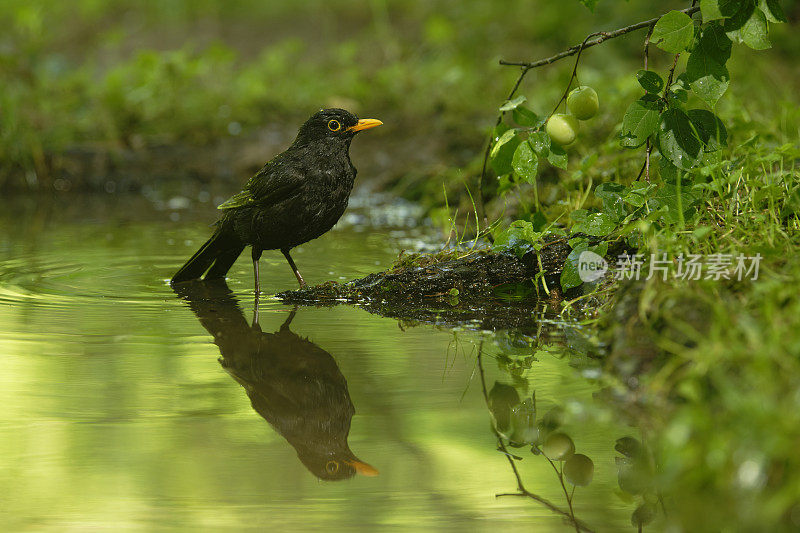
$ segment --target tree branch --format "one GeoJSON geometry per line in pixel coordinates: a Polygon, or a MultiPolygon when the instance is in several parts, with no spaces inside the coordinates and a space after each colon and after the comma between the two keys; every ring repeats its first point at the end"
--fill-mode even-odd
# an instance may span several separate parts
{"type": "MultiPolygon", "coordinates": [[[[513,66],[518,66],[528,70],[553,63],[564,58],[574,55],[583,49],[595,46],[603,42],[655,24],[662,17],[660,16],[609,32],[598,32],[599,37],[590,41],[573,46],[553,56],[533,62],[513,62],[500,60],[500,65],[513,66]]],[[[699,7],[691,7],[679,11],[691,15],[699,11],[699,7]]]]}

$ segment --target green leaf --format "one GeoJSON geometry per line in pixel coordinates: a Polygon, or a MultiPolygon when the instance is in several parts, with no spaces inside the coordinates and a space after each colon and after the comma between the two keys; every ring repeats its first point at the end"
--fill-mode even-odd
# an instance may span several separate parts
{"type": "Polygon", "coordinates": [[[601,199],[603,203],[603,212],[611,216],[618,222],[625,218],[626,212],[622,196],[626,189],[623,185],[611,182],[607,182],[599,185],[595,190],[595,196],[601,199]]]}
{"type": "Polygon", "coordinates": [[[748,0],[700,0],[701,13],[703,22],[707,22],[713,20],[732,17],[741,9],[748,0]]]}
{"type": "Polygon", "coordinates": [[[663,156],[659,158],[659,171],[661,176],[664,181],[673,181],[677,180],[680,172],[678,168],[666,157],[663,156]]]}
{"type": "Polygon", "coordinates": [[[591,11],[594,12],[594,8],[595,8],[599,0],[578,0],[591,11]]]}
{"type": "Polygon", "coordinates": [[[694,26],[692,20],[689,16],[682,12],[673,10],[662,16],[655,25],[651,38],[651,42],[655,43],[659,48],[671,53],[678,53],[684,50],[691,43],[694,33],[694,26]]]}
{"type": "Polygon", "coordinates": [[[668,98],[673,102],[680,102],[684,103],[688,102],[688,91],[689,85],[687,80],[686,82],[686,74],[684,71],[670,87],[668,93],[668,98]]]}
{"type": "Polygon", "coordinates": [[[756,8],[756,0],[740,0],[732,5],[729,10],[729,14],[725,18],[723,22],[723,26],[726,32],[731,32],[740,29],[751,16],[756,8]]]}
{"type": "Polygon", "coordinates": [[[534,112],[522,104],[512,110],[512,118],[518,125],[528,127],[537,127],[543,120],[534,112]]]}
{"type": "Polygon", "coordinates": [[[636,75],[639,83],[647,93],[658,93],[664,88],[664,81],[658,73],[647,70],[639,70],[636,75]]]}
{"type": "Polygon", "coordinates": [[[702,100],[711,107],[714,107],[719,99],[726,91],[730,82],[729,74],[727,68],[709,57],[701,53],[699,55],[696,50],[690,57],[688,62],[686,71],[688,80],[693,92],[702,100]]]}
{"type": "Polygon", "coordinates": [[[554,166],[563,170],[566,170],[568,162],[568,158],[566,152],[563,147],[551,141],[551,145],[549,149],[549,152],[546,158],[550,164],[554,166]]]}
{"type": "Polygon", "coordinates": [[[498,176],[513,173],[512,159],[516,149],[522,140],[516,134],[515,129],[507,129],[497,138],[490,153],[492,168],[498,176]]]}
{"type": "Polygon", "coordinates": [[[507,251],[513,251],[520,259],[526,253],[535,249],[543,234],[544,233],[535,231],[531,222],[522,220],[515,220],[503,231],[499,234],[495,240],[493,248],[496,250],[507,251]]]}
{"type": "Polygon", "coordinates": [[[730,39],[726,34],[722,26],[717,21],[704,26],[697,46],[707,55],[723,65],[730,59],[732,44],[730,39]]]}
{"type": "Polygon", "coordinates": [[[621,145],[633,148],[640,146],[645,143],[648,137],[655,132],[658,127],[660,119],[660,112],[658,100],[642,98],[633,102],[628,108],[623,118],[621,137],[621,145]]]}
{"type": "MultiPolygon", "coordinates": [[[[710,25],[702,32],[699,44],[692,52],[687,63],[685,79],[689,84],[695,94],[711,107],[714,107],[719,99],[728,88],[730,81],[728,69],[716,59],[725,57],[726,53],[724,40],[720,43],[721,38],[727,38],[718,26],[716,30],[714,25],[710,25]]],[[[727,54],[730,54],[730,41],[727,39],[727,54]]]]}
{"type": "Polygon", "coordinates": [[[759,50],[770,48],[771,44],[767,36],[768,30],[767,19],[763,11],[756,8],[755,0],[747,0],[742,8],[732,17],[724,21],[723,27],[726,33],[731,40],[736,42],[745,44],[751,48],[759,50]]]}
{"type": "Polygon", "coordinates": [[[672,108],[662,113],[658,142],[659,148],[663,156],[670,160],[677,167],[683,169],[692,168],[697,162],[702,150],[703,145],[694,130],[687,114],[680,109],[672,108]]]}
{"type": "MultiPolygon", "coordinates": [[[[606,236],[616,229],[617,224],[613,217],[603,212],[585,214],[585,218],[572,226],[572,233],[584,233],[593,236],[606,236]]],[[[574,211],[571,216],[575,215],[574,211]]]]}
{"type": "Polygon", "coordinates": [[[499,109],[501,112],[510,111],[516,108],[527,100],[525,96],[518,96],[512,100],[506,101],[499,109]]]}
{"type": "Polygon", "coordinates": [[[584,241],[575,245],[565,261],[563,267],[560,277],[560,284],[563,290],[568,290],[582,284],[583,282],[580,277],[578,264],[580,258],[580,254],[588,250],[588,244],[584,241]]]}
{"type": "Polygon", "coordinates": [[[764,13],[767,20],[774,23],[786,23],[788,20],[778,0],[759,0],[759,9],[764,13]]]}
{"type": "Polygon", "coordinates": [[[513,129],[508,129],[500,133],[497,137],[496,135],[495,141],[490,153],[490,157],[495,157],[497,153],[503,145],[512,140],[516,134],[516,131],[513,129]]]}
{"type": "Polygon", "coordinates": [[[649,197],[651,191],[655,188],[655,184],[640,182],[635,182],[628,188],[627,188],[623,194],[623,201],[635,207],[640,207],[644,205],[649,197]]]}
{"type": "Polygon", "coordinates": [[[685,220],[692,212],[695,204],[699,199],[697,195],[687,189],[687,185],[682,187],[679,195],[677,186],[669,183],[662,186],[656,193],[654,197],[659,206],[666,206],[668,210],[664,217],[668,222],[677,223],[683,218],[685,220]],[[679,214],[683,210],[683,217],[679,214]]]}
{"type": "Polygon", "coordinates": [[[760,10],[754,10],[751,16],[738,31],[738,39],[749,47],[756,50],[762,50],[771,48],[771,43],[768,37],[768,24],[765,14],[760,10]]]}
{"type": "Polygon", "coordinates": [[[696,131],[699,136],[700,140],[705,146],[704,151],[711,152],[718,150],[723,146],[727,145],[727,131],[721,120],[713,113],[707,110],[701,109],[691,109],[687,114],[696,131]]]}
{"type": "Polygon", "coordinates": [[[528,141],[531,145],[536,153],[543,158],[547,158],[550,150],[551,140],[548,134],[544,131],[538,131],[530,134],[528,141]]]}
{"type": "Polygon", "coordinates": [[[604,258],[608,250],[608,243],[604,242],[594,247],[589,246],[584,238],[579,240],[571,240],[570,245],[573,249],[565,260],[560,278],[560,284],[563,290],[567,290],[581,285],[583,282],[580,275],[579,266],[581,255],[588,250],[604,258]]]}
{"type": "Polygon", "coordinates": [[[538,158],[533,149],[530,143],[526,141],[519,144],[514,153],[512,163],[515,175],[520,179],[531,184],[536,184],[536,177],[538,169],[538,158]]]}
{"type": "Polygon", "coordinates": [[[553,142],[545,131],[538,131],[530,134],[528,141],[540,158],[546,159],[552,165],[563,170],[567,168],[568,158],[564,148],[553,142]]]}

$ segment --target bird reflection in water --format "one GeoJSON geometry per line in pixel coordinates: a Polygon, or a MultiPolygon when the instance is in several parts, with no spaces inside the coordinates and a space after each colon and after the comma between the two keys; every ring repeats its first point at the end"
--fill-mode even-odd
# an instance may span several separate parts
{"type": "Polygon", "coordinates": [[[343,480],[358,474],[373,476],[378,474],[376,469],[358,459],[351,451],[347,441],[352,417],[355,411],[348,392],[347,383],[330,353],[292,332],[289,327],[298,309],[293,309],[278,331],[264,334],[258,323],[258,300],[257,296],[252,326],[248,323],[232,292],[222,279],[183,284],[174,290],[185,299],[204,327],[212,336],[221,353],[220,364],[245,390],[255,411],[294,447],[301,462],[317,477],[324,480],[343,480]]]}

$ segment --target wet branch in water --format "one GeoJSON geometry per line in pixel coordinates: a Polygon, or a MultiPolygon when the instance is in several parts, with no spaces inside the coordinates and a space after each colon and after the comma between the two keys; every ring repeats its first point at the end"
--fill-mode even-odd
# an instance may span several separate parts
{"type": "MultiPolygon", "coordinates": [[[[545,506],[552,511],[562,516],[574,525],[577,532],[583,531],[588,533],[592,533],[593,530],[584,523],[576,518],[574,514],[569,496],[567,498],[570,505],[570,510],[566,511],[544,498],[527,490],[524,485],[514,459],[514,455],[509,452],[496,428],[492,424],[492,430],[497,438],[499,449],[506,457],[511,467],[516,479],[518,488],[518,492],[514,493],[502,493],[496,494],[496,497],[512,496],[521,496],[530,498],[545,506]]],[[[478,366],[481,382],[482,392],[488,409],[489,407],[489,401],[482,361],[482,352],[483,342],[481,341],[478,348],[477,359],[478,366]]]]}

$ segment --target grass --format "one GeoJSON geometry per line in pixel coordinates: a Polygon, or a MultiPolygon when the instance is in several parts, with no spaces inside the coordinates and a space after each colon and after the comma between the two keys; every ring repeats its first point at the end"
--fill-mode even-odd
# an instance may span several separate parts
{"type": "Polygon", "coordinates": [[[770,149],[746,143],[730,151],[730,160],[742,162],[733,172],[715,171],[702,186],[703,201],[695,216],[683,226],[673,229],[651,225],[643,233],[644,254],[652,253],[761,255],[758,280],[644,281],[621,324],[614,308],[625,296],[613,300],[603,310],[602,329],[611,344],[607,368],[616,386],[632,377],[621,363],[633,352],[652,362],[635,376],[639,384],[627,401],[647,405],[641,427],[649,427],[648,438],[660,462],[659,487],[666,498],[680,511],[669,518],[687,528],[707,530],[726,523],[749,530],[781,524],[786,530],[796,526],[800,489],[796,475],[800,468],[796,445],[800,438],[800,410],[800,301],[795,292],[800,283],[800,264],[795,255],[800,246],[800,220],[797,209],[797,195],[800,185],[797,144],[770,149]]]}

